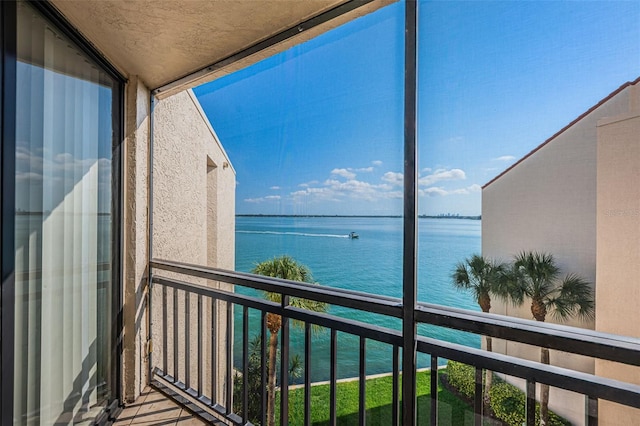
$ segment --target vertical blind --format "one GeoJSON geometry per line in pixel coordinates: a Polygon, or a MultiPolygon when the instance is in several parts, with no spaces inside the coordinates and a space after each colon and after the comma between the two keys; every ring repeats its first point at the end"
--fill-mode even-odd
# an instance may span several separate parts
{"type": "Polygon", "coordinates": [[[14,416],[16,424],[69,424],[94,418],[109,395],[110,312],[111,284],[111,207],[112,81],[86,58],[78,48],[28,4],[20,3],[18,7],[18,36],[16,149],[16,322],[14,416]]]}

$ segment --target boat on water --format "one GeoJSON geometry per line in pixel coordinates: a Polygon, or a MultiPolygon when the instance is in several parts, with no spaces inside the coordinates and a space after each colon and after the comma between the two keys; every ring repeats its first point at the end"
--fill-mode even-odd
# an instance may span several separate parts
{"type": "Polygon", "coordinates": [[[359,235],[358,234],[354,232],[350,232],[349,234],[349,238],[352,239],[358,239],[359,237],[359,235]]]}

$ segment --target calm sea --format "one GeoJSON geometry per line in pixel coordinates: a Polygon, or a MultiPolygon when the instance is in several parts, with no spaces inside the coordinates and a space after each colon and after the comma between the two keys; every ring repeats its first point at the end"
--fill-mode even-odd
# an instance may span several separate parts
{"type": "MultiPolygon", "coordinates": [[[[236,221],[236,270],[248,272],[259,262],[281,255],[290,255],[310,268],[316,281],[323,285],[397,297],[402,297],[402,218],[317,217],[238,217],[236,221]],[[350,231],[356,231],[361,238],[352,240],[347,237],[350,231]]],[[[457,292],[452,286],[450,276],[455,264],[481,249],[481,222],[477,220],[451,219],[424,219],[418,220],[418,295],[420,301],[474,310],[480,310],[470,294],[457,292]]],[[[357,337],[338,333],[338,377],[358,376],[359,341],[357,337]]],[[[329,331],[320,331],[313,336],[312,377],[314,381],[327,380],[329,376],[329,331]]],[[[390,346],[367,340],[367,375],[392,371],[392,350],[390,346]]],[[[480,336],[435,327],[420,326],[419,331],[422,335],[475,347],[480,347],[480,336]]],[[[391,328],[400,328],[400,321],[344,308],[331,306],[329,313],[391,328]]],[[[304,358],[303,334],[297,327],[291,327],[292,353],[304,358]]],[[[235,363],[239,367],[241,360],[241,309],[236,309],[235,363]]],[[[250,311],[250,334],[257,335],[259,328],[259,313],[250,311]]],[[[428,357],[419,357],[419,366],[428,366],[428,357]]],[[[237,290],[247,294],[256,295],[250,290],[237,290]]]]}

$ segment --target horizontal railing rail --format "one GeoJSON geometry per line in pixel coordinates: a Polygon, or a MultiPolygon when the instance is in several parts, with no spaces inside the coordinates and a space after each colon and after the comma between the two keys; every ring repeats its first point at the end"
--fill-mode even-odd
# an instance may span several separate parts
{"type": "MultiPolygon", "coordinates": [[[[280,384],[289,383],[289,320],[304,323],[304,424],[310,424],[311,352],[311,326],[320,326],[330,330],[330,425],[336,422],[338,332],[359,337],[359,423],[365,423],[367,341],[371,340],[390,345],[393,383],[392,390],[392,424],[401,424],[399,386],[399,351],[403,349],[403,337],[401,331],[329,314],[309,311],[289,305],[289,297],[296,297],[396,318],[403,314],[400,299],[314,285],[176,262],[152,260],[153,285],[162,288],[162,332],[156,332],[162,341],[162,366],[157,360],[153,370],[156,376],[202,403],[214,412],[238,424],[246,424],[249,404],[248,383],[249,355],[249,309],[260,312],[261,389],[266,389],[267,314],[275,314],[281,316],[282,328],[280,335],[280,384]],[[282,294],[282,303],[170,277],[159,271],[282,294]],[[234,376],[230,332],[233,328],[233,305],[242,309],[242,373],[234,376]],[[238,379],[242,382],[241,415],[233,411],[232,383],[238,379]],[[210,385],[203,386],[204,345],[209,345],[210,385]],[[210,317],[208,344],[203,337],[203,320],[210,317]],[[197,323],[196,343],[192,343],[192,316],[197,323]],[[197,357],[192,361],[191,349],[197,345],[197,357]],[[224,374],[218,368],[225,363],[224,374]],[[168,356],[173,356],[173,366],[169,361],[168,356]],[[224,377],[224,387],[218,382],[224,377]],[[228,334],[223,338],[221,328],[228,334]],[[179,364],[181,356],[186,365],[179,364]]],[[[594,421],[598,398],[640,409],[640,386],[577,371],[417,335],[416,351],[431,356],[430,388],[431,424],[437,424],[438,359],[454,360],[475,367],[476,389],[474,402],[475,422],[481,425],[483,412],[482,385],[483,369],[526,380],[527,415],[527,424],[534,424],[536,383],[543,384],[582,394],[586,397],[588,422],[594,421]]],[[[414,311],[416,322],[524,343],[636,366],[640,365],[640,343],[638,339],[571,327],[420,303],[414,311]]],[[[288,386],[280,386],[280,424],[288,424],[288,386]]],[[[262,415],[260,423],[265,424],[266,398],[263,392],[260,403],[262,415]]]]}
{"type": "Polygon", "coordinates": [[[400,299],[354,291],[314,285],[245,273],[170,261],[153,259],[150,264],[153,269],[169,271],[210,280],[223,282],[263,291],[285,294],[292,297],[297,297],[365,311],[398,318],[402,318],[402,303],[400,299]]]}
{"type": "Polygon", "coordinates": [[[318,326],[358,335],[374,340],[389,344],[402,345],[401,332],[392,329],[369,324],[349,319],[289,306],[284,307],[280,304],[263,299],[212,288],[187,282],[159,277],[154,277],[154,282],[167,287],[209,297],[254,309],[272,313],[303,322],[308,322],[318,326]]]}
{"type": "Polygon", "coordinates": [[[640,339],[600,332],[592,330],[558,324],[548,323],[488,313],[482,313],[424,303],[419,303],[416,312],[416,320],[420,322],[459,330],[528,344],[588,356],[605,360],[640,366],[640,339]]]}

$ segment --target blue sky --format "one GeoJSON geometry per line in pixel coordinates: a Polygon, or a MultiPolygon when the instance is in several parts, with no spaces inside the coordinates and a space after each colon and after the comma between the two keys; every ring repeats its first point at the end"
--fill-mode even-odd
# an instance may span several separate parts
{"type": "MultiPolygon", "coordinates": [[[[420,183],[419,214],[456,213],[467,215],[480,214],[481,186],[625,82],[640,77],[640,2],[442,2],[420,2],[419,29],[419,112],[418,127],[420,183]]],[[[397,3],[337,28],[317,38],[236,73],[197,88],[195,92],[237,171],[236,213],[291,214],[402,214],[403,126],[403,4],[397,3]]]]}

